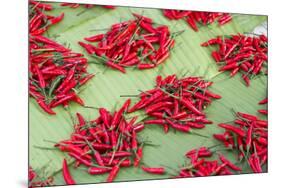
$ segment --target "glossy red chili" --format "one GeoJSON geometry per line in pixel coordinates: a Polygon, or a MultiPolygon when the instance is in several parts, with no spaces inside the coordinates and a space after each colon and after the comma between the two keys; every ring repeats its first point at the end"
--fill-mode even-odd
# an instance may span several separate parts
{"type": "Polygon", "coordinates": [[[75,185],[76,183],[74,179],[72,177],[69,171],[67,163],[65,159],[64,158],[63,163],[62,170],[64,179],[66,184],[69,185],[75,185]]]}

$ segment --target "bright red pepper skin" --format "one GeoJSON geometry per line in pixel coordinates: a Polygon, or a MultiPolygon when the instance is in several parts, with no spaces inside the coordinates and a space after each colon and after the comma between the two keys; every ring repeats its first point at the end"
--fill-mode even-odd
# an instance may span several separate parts
{"type": "Polygon", "coordinates": [[[165,168],[161,167],[149,167],[141,166],[141,169],[146,172],[152,174],[156,174],[161,175],[165,174],[166,170],[165,172],[165,168]]]}
{"type": "Polygon", "coordinates": [[[118,167],[117,165],[113,167],[106,181],[109,182],[113,182],[113,181],[116,177],[120,169],[119,166],[118,167]]]}
{"type": "Polygon", "coordinates": [[[88,169],[88,173],[92,175],[98,175],[107,173],[111,171],[113,169],[109,168],[101,168],[95,167],[91,167],[88,169]]]}
{"type": "Polygon", "coordinates": [[[64,158],[63,163],[63,165],[62,170],[64,179],[66,184],[69,185],[75,185],[76,183],[75,181],[70,174],[67,164],[66,160],[64,158]]]}

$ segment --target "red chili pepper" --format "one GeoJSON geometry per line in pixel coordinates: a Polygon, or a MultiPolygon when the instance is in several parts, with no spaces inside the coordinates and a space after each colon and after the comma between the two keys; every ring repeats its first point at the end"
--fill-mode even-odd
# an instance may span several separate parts
{"type": "Polygon", "coordinates": [[[186,21],[190,26],[193,30],[197,32],[198,30],[198,28],[195,22],[193,17],[190,16],[186,18],[186,21]]]}
{"type": "Polygon", "coordinates": [[[75,185],[76,183],[74,179],[72,177],[69,171],[67,163],[65,159],[63,161],[63,165],[62,170],[64,179],[67,185],[75,185]]]}
{"type": "Polygon", "coordinates": [[[42,100],[44,99],[38,98],[36,100],[39,105],[43,110],[49,114],[53,115],[57,114],[42,100]]]}
{"type": "Polygon", "coordinates": [[[220,62],[222,59],[220,55],[217,51],[213,51],[212,54],[212,56],[216,62],[220,62]]]}
{"type": "Polygon", "coordinates": [[[141,70],[146,69],[154,68],[156,65],[154,64],[147,64],[141,63],[143,64],[139,64],[138,63],[137,68],[141,70]]]}
{"type": "Polygon", "coordinates": [[[102,40],[103,38],[104,40],[105,35],[103,34],[97,34],[99,35],[95,35],[90,37],[85,37],[84,40],[91,42],[97,42],[102,40]]]}
{"type": "Polygon", "coordinates": [[[63,13],[57,17],[54,18],[49,20],[52,25],[57,23],[61,21],[64,17],[64,13],[63,13]]]}
{"type": "Polygon", "coordinates": [[[268,110],[267,110],[262,109],[257,111],[260,113],[266,115],[268,115],[268,110]]]}
{"type": "Polygon", "coordinates": [[[228,167],[235,171],[241,171],[243,170],[239,167],[235,165],[227,159],[221,154],[219,154],[219,157],[222,163],[226,163],[228,167]]]}
{"type": "Polygon", "coordinates": [[[69,93],[71,94],[63,95],[65,96],[60,99],[52,103],[51,102],[51,106],[52,108],[64,103],[65,102],[73,99],[74,97],[75,99],[75,93],[69,93]]]}
{"type": "Polygon", "coordinates": [[[78,81],[80,85],[83,85],[95,76],[95,74],[89,74],[83,78],[82,79],[78,81]]]}
{"type": "Polygon", "coordinates": [[[111,168],[101,168],[95,167],[91,167],[88,169],[88,173],[92,175],[98,175],[107,173],[111,171],[113,169],[111,168]]]}
{"type": "Polygon", "coordinates": [[[218,38],[211,39],[206,42],[202,43],[201,46],[205,47],[211,45],[217,44],[221,44],[221,38],[220,37],[216,37],[218,38]]]}
{"type": "Polygon", "coordinates": [[[265,99],[261,100],[258,104],[262,105],[263,104],[267,104],[268,102],[268,98],[266,97],[265,99]]]}
{"type": "Polygon", "coordinates": [[[119,70],[120,72],[125,73],[126,73],[126,70],[121,66],[110,61],[108,61],[107,60],[106,65],[112,68],[113,69],[119,70]]]}
{"type": "Polygon", "coordinates": [[[248,76],[244,74],[243,73],[242,77],[246,84],[246,86],[250,86],[250,80],[248,76]]]}
{"type": "Polygon", "coordinates": [[[205,115],[195,107],[189,100],[190,99],[185,98],[187,99],[180,99],[180,103],[182,104],[188,109],[192,112],[194,112],[196,114],[201,115],[205,115]]]}
{"type": "Polygon", "coordinates": [[[248,153],[250,149],[252,144],[252,139],[253,129],[255,122],[252,122],[250,125],[249,129],[248,127],[246,142],[246,147],[248,153]]]}
{"type": "Polygon", "coordinates": [[[165,168],[161,167],[149,167],[141,166],[142,170],[148,173],[154,174],[158,174],[161,175],[165,174],[166,171],[165,168]]]}
{"type": "Polygon", "coordinates": [[[40,71],[38,66],[34,66],[34,68],[39,80],[39,84],[41,88],[45,88],[46,86],[46,84],[42,74],[41,71],[40,71]]]}
{"type": "Polygon", "coordinates": [[[70,156],[74,158],[83,164],[89,167],[93,164],[90,162],[90,161],[83,158],[82,157],[82,156],[75,153],[70,152],[69,154],[68,152],[69,156],[70,156]]]}
{"type": "Polygon", "coordinates": [[[112,182],[116,177],[120,169],[121,168],[117,165],[115,166],[114,166],[110,172],[110,173],[107,179],[107,182],[112,182]]]}
{"type": "Polygon", "coordinates": [[[240,136],[243,137],[246,135],[244,131],[243,130],[239,128],[228,124],[221,123],[217,125],[225,129],[235,133],[240,136]]]}

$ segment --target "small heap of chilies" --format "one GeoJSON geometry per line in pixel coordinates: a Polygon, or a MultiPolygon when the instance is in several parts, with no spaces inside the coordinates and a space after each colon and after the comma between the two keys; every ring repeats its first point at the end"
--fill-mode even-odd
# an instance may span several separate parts
{"type": "MultiPolygon", "coordinates": [[[[77,8],[82,4],[76,3],[61,3],[60,6],[66,6],[72,8],[77,8]]],[[[102,7],[104,8],[111,9],[115,9],[115,6],[107,5],[103,5],[102,7]]],[[[84,4],[84,7],[87,8],[91,8],[95,6],[94,4],[84,4]]]]}
{"type": "Polygon", "coordinates": [[[237,118],[234,122],[235,125],[222,123],[218,125],[226,131],[222,134],[215,134],[214,138],[224,143],[225,147],[229,149],[238,154],[238,158],[240,161],[245,160],[250,166],[254,173],[262,173],[262,166],[267,163],[267,159],[268,157],[267,153],[268,151],[267,147],[268,143],[268,124],[267,120],[262,120],[257,117],[253,115],[240,112],[236,113],[237,118]]]}
{"type": "Polygon", "coordinates": [[[32,168],[33,167],[29,167],[28,172],[28,188],[42,187],[49,186],[53,185],[53,179],[54,181],[53,177],[48,177],[48,178],[44,180],[40,179],[40,178],[37,174],[32,168]]]}
{"type": "Polygon", "coordinates": [[[226,71],[230,71],[230,75],[231,77],[235,76],[240,71],[243,79],[248,87],[250,84],[250,80],[261,73],[267,74],[266,70],[264,70],[267,65],[268,57],[267,58],[268,45],[268,41],[266,35],[254,36],[256,37],[251,36],[247,36],[239,33],[239,34],[227,36],[219,36],[201,44],[203,47],[216,45],[220,48],[212,52],[212,56],[219,66],[221,64],[219,71],[223,72],[226,71]]]}
{"type": "Polygon", "coordinates": [[[58,22],[63,18],[63,14],[57,17],[50,16],[45,14],[44,10],[53,10],[51,5],[33,1],[30,1],[31,8],[29,26],[30,26],[29,41],[29,93],[37,102],[42,109],[49,114],[54,114],[56,113],[51,109],[59,105],[67,107],[69,102],[72,101],[84,105],[83,101],[77,94],[78,89],[95,75],[87,73],[87,59],[83,57],[83,54],[73,52],[69,49],[58,43],[46,37],[42,36],[49,26],[58,22]]]}
{"type": "Polygon", "coordinates": [[[170,10],[166,9],[168,10],[163,10],[163,14],[169,19],[172,20],[177,20],[182,19],[186,21],[193,30],[197,32],[199,30],[198,25],[203,26],[209,25],[217,21],[219,25],[223,25],[231,21],[232,20],[232,16],[228,13],[207,12],[188,11],[180,10],[170,10]]]}
{"type": "Polygon", "coordinates": [[[170,127],[183,132],[191,132],[193,128],[200,129],[205,127],[205,124],[213,123],[210,120],[206,119],[206,115],[203,111],[212,101],[214,99],[219,99],[222,97],[208,90],[208,87],[214,83],[212,82],[206,81],[199,77],[185,77],[180,79],[174,74],[162,79],[161,75],[156,77],[156,84],[155,88],[150,90],[144,91],[139,94],[140,100],[129,109],[128,112],[134,112],[143,109],[148,117],[149,119],[144,120],[144,125],[154,124],[163,126],[165,132],[167,133],[170,127]]]}
{"type": "Polygon", "coordinates": [[[204,147],[199,147],[201,148],[191,150],[186,153],[186,157],[190,159],[190,161],[189,165],[182,167],[179,173],[178,178],[195,177],[211,176],[218,175],[230,175],[234,173],[231,171],[237,171],[241,173],[242,169],[234,164],[223,155],[219,153],[218,152],[219,160],[216,159],[212,160],[208,160],[208,158],[213,156],[213,152],[208,148],[204,147]]]}
{"type": "Polygon", "coordinates": [[[112,182],[117,175],[120,167],[138,166],[142,157],[143,143],[136,135],[144,128],[143,124],[135,123],[137,119],[137,116],[127,120],[124,115],[127,111],[130,104],[130,100],[127,100],[120,109],[112,113],[103,108],[99,108],[99,116],[94,120],[90,121],[86,121],[81,114],[77,113],[78,122],[74,127],[74,131],[70,139],[61,141],[54,146],[57,147],[63,152],[67,152],[70,157],[74,158],[76,162],[75,165],[77,167],[82,164],[88,167],[88,173],[93,175],[109,173],[107,180],[107,182],[112,182]]]}
{"type": "Polygon", "coordinates": [[[34,1],[33,0],[29,0],[30,3],[29,4],[30,8],[28,9],[30,10],[29,15],[29,34],[33,36],[42,34],[51,26],[58,23],[59,22],[64,18],[64,13],[56,17],[49,15],[46,14],[46,11],[50,11],[54,9],[53,8],[52,5],[34,1]]]}
{"type": "Polygon", "coordinates": [[[89,43],[79,42],[79,43],[87,52],[89,54],[96,58],[97,58],[107,66],[123,73],[126,73],[125,67],[135,67],[141,70],[154,68],[165,61],[170,55],[170,50],[174,45],[175,41],[167,26],[163,25],[156,27],[153,26],[153,20],[147,17],[134,13],[134,19],[112,25],[108,32],[104,34],[100,34],[84,38],[85,41],[96,43],[96,46],[89,43]]]}
{"type": "MultiPolygon", "coordinates": [[[[259,109],[258,112],[264,115],[268,115],[268,110],[266,109],[259,109]]],[[[260,105],[264,105],[268,103],[268,98],[267,97],[265,98],[258,103],[260,105]]]]}
{"type": "Polygon", "coordinates": [[[73,52],[69,49],[59,44],[54,41],[43,36],[30,36],[29,40],[30,44],[29,71],[30,71],[29,86],[29,94],[34,97],[41,108],[46,112],[50,114],[55,114],[52,108],[62,105],[67,108],[69,102],[72,101],[84,106],[83,100],[76,93],[77,89],[83,85],[95,75],[87,73],[87,60],[82,54],[73,52]]]}

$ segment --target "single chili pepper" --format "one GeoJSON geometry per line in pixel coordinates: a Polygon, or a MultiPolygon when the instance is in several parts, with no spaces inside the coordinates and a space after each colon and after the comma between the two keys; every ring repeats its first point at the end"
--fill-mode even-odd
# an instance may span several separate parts
{"type": "Polygon", "coordinates": [[[91,167],[88,169],[88,173],[92,175],[95,175],[104,174],[109,172],[113,169],[111,168],[103,168],[95,167],[91,167]]]}
{"type": "Polygon", "coordinates": [[[146,63],[148,64],[141,63],[143,64],[139,64],[138,63],[137,68],[141,70],[146,69],[154,68],[156,65],[154,64],[150,64],[146,63]]]}
{"type": "Polygon", "coordinates": [[[52,25],[57,23],[61,21],[64,17],[64,13],[63,13],[57,17],[54,18],[49,20],[49,21],[52,25]]]}
{"type": "Polygon", "coordinates": [[[218,38],[211,39],[206,42],[202,43],[201,46],[206,47],[210,45],[219,44],[221,44],[221,40],[219,36],[218,38]]]}
{"type": "Polygon", "coordinates": [[[110,61],[107,61],[106,64],[107,65],[113,69],[119,70],[120,72],[125,73],[126,73],[126,70],[122,67],[117,64],[114,63],[110,61]]]}
{"type": "Polygon", "coordinates": [[[212,56],[216,62],[220,62],[221,61],[221,57],[219,53],[217,51],[213,51],[212,54],[212,56]]]}
{"type": "Polygon", "coordinates": [[[45,103],[43,99],[39,98],[36,99],[36,100],[40,107],[46,112],[51,115],[55,115],[56,113],[45,103]]]}
{"type": "Polygon", "coordinates": [[[114,166],[110,172],[110,173],[107,179],[107,182],[112,182],[116,177],[120,169],[121,168],[117,165],[115,166],[114,166]]]}
{"type": "Polygon", "coordinates": [[[62,170],[64,179],[67,185],[75,185],[76,183],[74,179],[72,177],[69,171],[67,163],[65,159],[63,161],[63,165],[62,170]]]}
{"type": "Polygon", "coordinates": [[[70,154],[68,155],[74,158],[83,164],[89,167],[93,164],[88,160],[84,159],[83,159],[81,155],[80,156],[77,154],[71,152],[67,153],[70,154]]]}
{"type": "Polygon", "coordinates": [[[239,116],[246,119],[254,121],[258,120],[257,119],[257,117],[253,115],[240,112],[237,112],[237,116],[239,116]]]}
{"type": "Polygon", "coordinates": [[[195,107],[189,100],[190,99],[184,98],[186,99],[180,99],[180,103],[182,104],[188,109],[196,114],[201,115],[205,115],[195,107]]]}
{"type": "Polygon", "coordinates": [[[241,171],[243,170],[239,167],[235,165],[227,159],[221,154],[219,154],[219,157],[222,163],[226,163],[228,167],[235,171],[241,171]]]}
{"type": "Polygon", "coordinates": [[[103,34],[97,34],[99,35],[95,35],[90,37],[85,37],[84,40],[91,42],[97,42],[102,40],[103,38],[104,40],[105,35],[103,34]]]}
{"type": "Polygon", "coordinates": [[[95,76],[95,74],[89,74],[83,78],[82,79],[78,81],[80,85],[83,85],[95,76]]]}
{"type": "Polygon", "coordinates": [[[165,168],[161,167],[149,167],[141,166],[142,170],[148,173],[154,174],[158,174],[161,175],[165,174],[166,171],[165,168]]]}
{"type": "Polygon", "coordinates": [[[75,98],[75,93],[71,93],[64,96],[64,97],[50,104],[52,105],[50,105],[52,108],[64,103],[65,102],[74,98],[75,98]]]}
{"type": "Polygon", "coordinates": [[[199,149],[195,149],[188,151],[185,155],[187,156],[185,157],[190,157],[194,155],[198,156],[195,158],[202,157],[208,157],[212,156],[212,153],[208,148],[204,147],[200,147],[199,149]]]}
{"type": "Polygon", "coordinates": [[[144,124],[138,124],[134,126],[133,125],[133,130],[137,133],[141,131],[145,128],[144,124]]]}
{"type": "Polygon", "coordinates": [[[261,109],[257,111],[260,113],[266,115],[268,115],[268,110],[261,109]]]}
{"type": "Polygon", "coordinates": [[[223,123],[221,123],[217,125],[225,129],[235,133],[240,136],[243,137],[245,136],[245,132],[241,129],[237,127],[227,124],[223,123]]]}
{"type": "Polygon", "coordinates": [[[116,177],[120,169],[120,166],[122,163],[123,162],[127,159],[125,158],[123,159],[122,159],[119,163],[114,166],[110,172],[110,173],[107,179],[107,182],[112,182],[116,177]]]}
{"type": "Polygon", "coordinates": [[[251,147],[252,143],[252,137],[253,129],[255,122],[252,122],[250,125],[249,129],[248,127],[246,142],[246,147],[247,153],[248,153],[251,147]]]}
{"type": "Polygon", "coordinates": [[[142,123],[146,124],[144,125],[149,124],[157,124],[162,125],[166,123],[166,120],[164,119],[157,119],[155,120],[146,120],[142,123]]]}
{"type": "Polygon", "coordinates": [[[258,104],[262,105],[263,104],[267,104],[268,102],[268,98],[266,97],[265,99],[261,100],[258,104]]]}
{"type": "Polygon", "coordinates": [[[193,17],[190,16],[186,18],[186,21],[190,26],[193,30],[197,32],[198,30],[198,28],[195,22],[193,17]]]}

